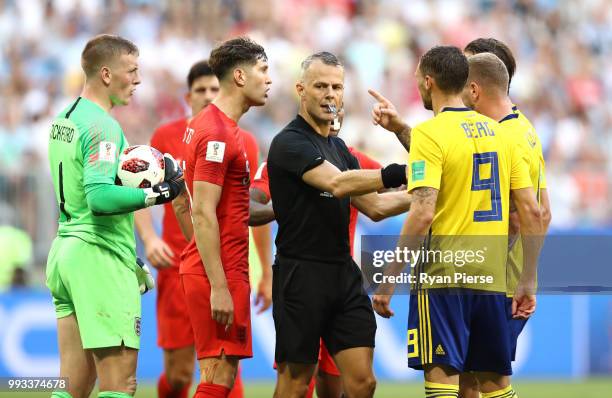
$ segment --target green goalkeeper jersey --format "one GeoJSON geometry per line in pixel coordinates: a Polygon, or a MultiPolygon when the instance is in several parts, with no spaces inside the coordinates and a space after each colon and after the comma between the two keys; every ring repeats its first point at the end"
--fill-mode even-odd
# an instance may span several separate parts
{"type": "MultiPolygon", "coordinates": [[[[79,97],[57,115],[50,129],[48,150],[50,166],[56,198],[59,206],[59,218],[58,237],[72,236],[109,250],[125,260],[131,265],[135,264],[135,245],[133,213],[122,211],[117,214],[102,214],[92,211],[87,196],[102,184],[114,185],[117,172],[119,154],[129,145],[119,123],[97,104],[85,98],[79,97]]],[[[145,198],[142,190],[124,187],[115,187],[123,189],[122,194],[138,195],[141,201],[145,198]]]]}

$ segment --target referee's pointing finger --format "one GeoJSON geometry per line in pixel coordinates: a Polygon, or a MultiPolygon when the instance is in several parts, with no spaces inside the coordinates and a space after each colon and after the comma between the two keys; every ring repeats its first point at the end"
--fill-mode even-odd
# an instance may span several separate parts
{"type": "Polygon", "coordinates": [[[386,105],[389,101],[383,96],[375,90],[373,89],[368,89],[368,93],[374,98],[378,101],[385,104],[386,105]]]}

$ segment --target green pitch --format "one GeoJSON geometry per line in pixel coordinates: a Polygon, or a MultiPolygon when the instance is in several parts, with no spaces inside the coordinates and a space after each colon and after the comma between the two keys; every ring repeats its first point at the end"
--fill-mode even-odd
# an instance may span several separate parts
{"type": "MultiPolygon", "coordinates": [[[[610,397],[612,390],[612,378],[597,378],[578,382],[517,380],[513,385],[521,398],[595,398],[610,397]]],[[[375,397],[380,398],[420,398],[424,396],[422,385],[418,383],[400,384],[388,383],[384,382],[378,385],[375,397]]],[[[271,398],[274,385],[268,382],[262,383],[248,383],[245,387],[245,398],[271,398]]],[[[156,385],[141,383],[138,388],[135,398],[156,398],[156,385]]],[[[0,392],[0,396],[13,396],[17,398],[48,398],[50,393],[28,393],[22,392],[13,394],[0,392]]],[[[96,397],[96,390],[91,397],[96,397]]]]}
{"type": "MultiPolygon", "coordinates": [[[[533,381],[518,381],[513,384],[520,398],[598,398],[611,396],[612,388],[612,378],[608,379],[590,379],[582,382],[570,383],[572,382],[552,381],[543,382],[533,381]]],[[[376,398],[420,398],[424,397],[423,385],[419,383],[402,384],[386,383],[379,383],[375,395],[376,398]]],[[[245,398],[268,398],[272,396],[273,386],[266,384],[259,384],[246,387],[245,394],[245,398]]],[[[142,395],[142,397],[150,397],[148,396],[142,395]]]]}

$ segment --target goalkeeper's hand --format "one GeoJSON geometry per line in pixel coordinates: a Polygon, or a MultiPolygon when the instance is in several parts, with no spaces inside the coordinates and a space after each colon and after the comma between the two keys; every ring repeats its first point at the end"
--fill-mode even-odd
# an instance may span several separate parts
{"type": "Polygon", "coordinates": [[[165,176],[164,181],[149,188],[145,189],[145,205],[148,207],[154,205],[166,203],[171,201],[181,194],[185,187],[185,183],[183,177],[183,172],[177,161],[169,153],[164,154],[165,168],[165,176]]]}
{"type": "Polygon", "coordinates": [[[137,279],[141,295],[142,295],[155,288],[155,282],[152,274],[149,268],[141,259],[137,257],[136,261],[137,265],[136,270],[137,279]]]}
{"type": "Polygon", "coordinates": [[[183,178],[183,171],[178,163],[171,154],[165,152],[164,156],[165,168],[165,172],[164,183],[172,180],[178,180],[183,178]]]}

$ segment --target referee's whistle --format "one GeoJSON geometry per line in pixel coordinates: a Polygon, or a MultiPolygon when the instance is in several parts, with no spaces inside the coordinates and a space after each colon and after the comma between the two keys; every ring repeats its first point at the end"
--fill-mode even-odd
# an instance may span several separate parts
{"type": "Polygon", "coordinates": [[[336,106],[332,104],[328,104],[327,106],[330,113],[332,113],[334,118],[332,126],[333,131],[339,131],[340,129],[340,124],[339,120],[338,113],[336,106]]]}
{"type": "Polygon", "coordinates": [[[337,116],[337,110],[336,106],[332,104],[328,104],[327,106],[330,113],[332,113],[335,119],[337,116]]]}

